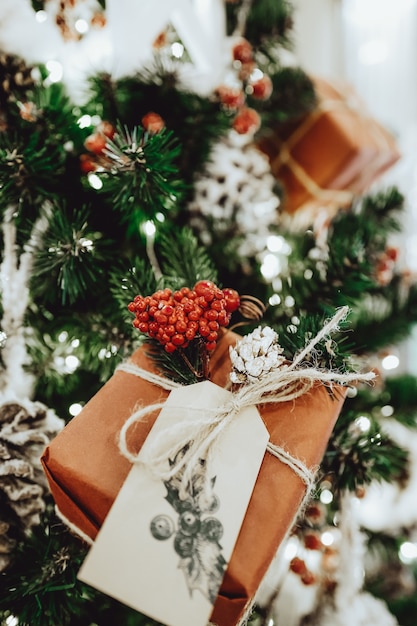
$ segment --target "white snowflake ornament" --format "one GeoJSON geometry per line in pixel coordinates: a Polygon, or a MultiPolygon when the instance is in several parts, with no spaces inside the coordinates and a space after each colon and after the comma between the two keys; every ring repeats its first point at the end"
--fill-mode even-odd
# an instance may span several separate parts
{"type": "Polygon", "coordinates": [[[230,348],[230,356],[233,370],[230,375],[231,382],[239,384],[244,383],[253,383],[258,381],[261,377],[275,369],[282,368],[286,360],[283,354],[283,349],[278,342],[278,335],[272,328],[259,326],[251,333],[243,337],[235,346],[230,348]]]}

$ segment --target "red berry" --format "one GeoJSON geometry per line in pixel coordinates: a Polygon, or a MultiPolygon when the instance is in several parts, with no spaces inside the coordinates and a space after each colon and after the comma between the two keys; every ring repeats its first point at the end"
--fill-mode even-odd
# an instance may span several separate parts
{"type": "Polygon", "coordinates": [[[218,316],[218,311],[215,311],[217,310],[210,308],[212,309],[205,311],[204,316],[207,320],[212,321],[213,321],[217,320],[218,316]]]}
{"type": "Polygon", "coordinates": [[[216,342],[209,342],[207,343],[206,344],[206,349],[209,351],[213,351],[216,347],[216,342]]]}
{"type": "Polygon", "coordinates": [[[175,327],[177,332],[181,333],[185,333],[188,328],[186,321],[180,320],[176,322],[175,327]]]}
{"type": "Polygon", "coordinates": [[[114,127],[110,122],[106,121],[102,121],[97,127],[97,131],[101,133],[106,137],[113,139],[114,135],[115,135],[116,131],[114,127]]]}
{"type": "Polygon", "coordinates": [[[100,155],[103,151],[106,145],[107,139],[103,134],[96,132],[87,137],[84,142],[84,145],[86,149],[95,154],[100,155]]]}
{"type": "Polygon", "coordinates": [[[188,316],[189,320],[193,321],[197,321],[200,319],[201,315],[198,311],[194,309],[195,310],[190,311],[189,315],[188,316]]]}
{"type": "MultiPolygon", "coordinates": [[[[196,298],[195,303],[203,309],[207,309],[209,304],[210,298],[210,294],[206,294],[205,296],[200,296],[196,298]]],[[[215,295],[211,294],[211,299],[213,299],[215,295]]]]}
{"type": "Polygon", "coordinates": [[[149,112],[143,117],[141,121],[143,126],[148,132],[153,133],[157,133],[161,131],[165,127],[165,123],[162,117],[158,114],[154,112],[149,112]]]}
{"type": "Polygon", "coordinates": [[[233,312],[239,308],[240,304],[240,296],[236,290],[229,288],[225,288],[227,289],[223,289],[223,293],[226,303],[225,308],[227,312],[233,312]]]}
{"type": "Polygon", "coordinates": [[[184,335],[180,334],[174,334],[171,340],[174,345],[176,346],[180,346],[184,344],[185,340],[185,339],[184,335]]]}
{"type": "Polygon", "coordinates": [[[235,131],[240,134],[255,133],[259,129],[261,122],[260,116],[254,109],[247,107],[242,107],[234,119],[232,125],[235,131]]]}
{"type": "Polygon", "coordinates": [[[98,165],[95,161],[91,156],[92,155],[85,154],[81,154],[80,157],[80,168],[83,173],[88,174],[88,173],[96,171],[98,167],[98,165]]]}
{"type": "Polygon", "coordinates": [[[314,584],[316,582],[316,578],[314,575],[311,571],[307,570],[301,577],[301,580],[303,584],[307,586],[310,585],[314,584]]]}
{"type": "Polygon", "coordinates": [[[154,318],[157,322],[159,325],[163,325],[167,324],[168,320],[167,316],[165,316],[162,312],[158,311],[155,312],[154,318]]]}
{"type": "Polygon", "coordinates": [[[234,60],[239,61],[243,63],[247,63],[253,59],[253,50],[252,46],[249,41],[242,37],[232,48],[232,55],[234,60]]]}
{"type": "Polygon", "coordinates": [[[192,300],[188,299],[183,299],[182,303],[183,309],[185,313],[189,313],[193,311],[194,309],[194,303],[192,300]]]}
{"type": "Polygon", "coordinates": [[[302,575],[307,572],[307,568],[304,560],[298,557],[294,557],[291,561],[289,566],[290,570],[299,575],[302,575]]]}
{"type": "Polygon", "coordinates": [[[219,314],[218,320],[217,320],[220,326],[226,326],[229,324],[230,318],[226,311],[224,310],[222,310],[219,314]]]}
{"type": "Polygon", "coordinates": [[[240,88],[234,88],[226,86],[220,86],[217,90],[220,102],[227,108],[236,110],[243,106],[245,101],[245,96],[243,92],[240,88]]]}
{"type": "Polygon", "coordinates": [[[208,337],[209,333],[210,335],[210,330],[207,325],[203,325],[202,327],[200,324],[199,333],[202,337],[208,337]]]}
{"type": "Polygon", "coordinates": [[[176,349],[176,347],[173,343],[169,342],[164,346],[165,351],[169,353],[173,353],[176,349]]]}
{"type": "Polygon", "coordinates": [[[398,258],[398,252],[399,254],[398,248],[390,246],[388,246],[385,252],[388,258],[395,262],[398,258]]]}
{"type": "Polygon", "coordinates": [[[309,533],[304,536],[304,544],[306,548],[313,550],[320,550],[322,547],[322,543],[319,536],[315,533],[309,533]]]}
{"type": "Polygon", "coordinates": [[[203,280],[196,283],[193,290],[199,296],[203,296],[203,298],[206,293],[208,293],[212,291],[216,288],[215,284],[211,281],[207,280],[203,280]]]}
{"type": "Polygon", "coordinates": [[[211,303],[211,310],[213,310],[219,313],[224,310],[224,304],[223,300],[216,300],[211,303]]]}
{"type": "Polygon", "coordinates": [[[251,95],[256,99],[265,100],[269,99],[272,93],[273,87],[272,82],[269,76],[265,75],[258,80],[257,80],[250,85],[252,89],[251,95]]]}

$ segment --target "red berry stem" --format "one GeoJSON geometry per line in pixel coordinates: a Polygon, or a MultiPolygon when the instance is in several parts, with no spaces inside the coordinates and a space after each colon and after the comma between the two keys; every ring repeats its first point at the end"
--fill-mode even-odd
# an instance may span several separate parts
{"type": "Polygon", "coordinates": [[[201,371],[197,371],[188,358],[184,351],[180,348],[178,348],[178,354],[180,355],[184,362],[193,374],[198,381],[206,380],[208,379],[208,357],[207,352],[202,342],[201,341],[201,346],[200,350],[205,353],[205,359],[202,358],[201,361],[203,365],[201,371]],[[204,367],[204,360],[207,361],[206,367],[204,367]]]}

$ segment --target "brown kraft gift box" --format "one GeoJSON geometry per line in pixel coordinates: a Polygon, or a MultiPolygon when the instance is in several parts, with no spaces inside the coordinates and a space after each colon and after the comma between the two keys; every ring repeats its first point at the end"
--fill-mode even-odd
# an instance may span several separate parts
{"type": "MultiPolygon", "coordinates": [[[[121,455],[118,446],[118,436],[123,424],[140,405],[146,406],[165,399],[168,392],[132,374],[117,370],[104,386],[68,424],[43,452],[42,461],[58,511],[66,521],[90,538],[94,539],[131,467],[129,461],[121,455]]],[[[212,613],[211,622],[219,626],[232,626],[238,623],[250,605],[272,559],[294,521],[305,492],[305,484],[289,467],[270,454],[266,452],[248,509],[212,613]]],[[[272,442],[283,447],[310,467],[315,467],[321,461],[334,425],[343,404],[344,393],[330,394],[323,385],[318,383],[308,392],[296,400],[259,408],[272,442]]],[[[227,386],[230,370],[229,345],[234,344],[239,337],[231,331],[223,336],[211,359],[211,381],[221,386],[227,386]]],[[[156,418],[156,414],[129,429],[129,448],[139,451],[156,418]]],[[[132,362],[142,368],[154,371],[152,363],[140,347],[131,357],[132,362]]]]}
{"type": "Polygon", "coordinates": [[[355,195],[364,193],[382,173],[399,160],[400,154],[394,138],[378,121],[370,116],[365,105],[351,88],[346,86],[340,87],[318,78],[313,80],[318,100],[318,107],[296,123],[281,125],[262,137],[257,146],[269,157],[272,172],[283,184],[285,192],[283,207],[286,212],[292,213],[307,205],[349,205],[355,195]]]}

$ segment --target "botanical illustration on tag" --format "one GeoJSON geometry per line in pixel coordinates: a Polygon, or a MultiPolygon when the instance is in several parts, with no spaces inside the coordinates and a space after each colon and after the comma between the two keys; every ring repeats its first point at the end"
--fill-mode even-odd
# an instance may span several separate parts
{"type": "MultiPolygon", "coordinates": [[[[218,518],[213,515],[218,509],[220,505],[219,499],[212,490],[215,484],[216,477],[209,478],[210,494],[206,494],[205,484],[207,467],[204,459],[200,459],[197,471],[188,482],[185,490],[186,494],[181,493],[181,482],[185,470],[180,470],[175,476],[164,482],[167,492],[165,498],[172,507],[177,516],[175,520],[167,514],[156,515],[151,521],[150,530],[154,538],[159,541],[165,541],[173,537],[172,547],[180,558],[178,566],[183,572],[190,594],[195,590],[200,591],[210,602],[214,604],[225,570],[227,562],[222,553],[222,548],[220,541],[223,535],[223,525],[218,518]]],[[[169,461],[171,466],[177,463],[187,450],[188,444],[179,451],[174,459],[169,461]]]]}

